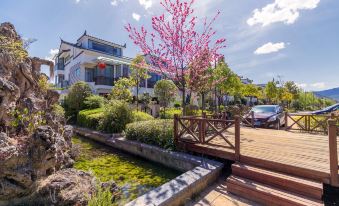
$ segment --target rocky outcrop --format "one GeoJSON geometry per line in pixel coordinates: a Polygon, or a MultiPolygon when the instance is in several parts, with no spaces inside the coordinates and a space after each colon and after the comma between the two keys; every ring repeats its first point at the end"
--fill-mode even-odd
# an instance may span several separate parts
{"type": "Polygon", "coordinates": [[[27,56],[27,52],[22,48],[20,36],[16,32],[13,25],[9,23],[4,23],[0,25],[0,56],[0,205],[7,205],[11,202],[20,203],[20,200],[26,199],[34,194],[46,195],[49,191],[53,193],[53,199],[57,202],[49,205],[71,205],[78,202],[82,204],[88,196],[92,193],[94,184],[93,177],[88,174],[71,169],[67,169],[73,165],[73,160],[71,157],[72,142],[71,144],[72,128],[64,125],[65,120],[53,113],[53,105],[57,103],[59,96],[57,92],[46,89],[43,84],[48,84],[43,81],[43,76],[40,72],[40,66],[43,64],[50,66],[52,75],[53,67],[53,62],[36,58],[31,58],[27,56]],[[60,203],[67,200],[67,204],[60,203]]]}

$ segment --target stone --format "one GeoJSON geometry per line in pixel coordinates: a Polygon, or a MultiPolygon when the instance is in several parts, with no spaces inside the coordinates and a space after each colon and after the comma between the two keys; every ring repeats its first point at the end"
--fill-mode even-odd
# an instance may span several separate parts
{"type": "Polygon", "coordinates": [[[32,58],[27,55],[17,56],[15,52],[22,52],[19,54],[29,54],[22,48],[17,48],[13,51],[10,47],[5,47],[12,42],[18,42],[22,41],[12,24],[3,22],[0,26],[0,205],[8,205],[24,203],[30,197],[37,197],[45,195],[50,195],[53,201],[46,205],[73,205],[77,204],[84,205],[86,201],[84,196],[92,194],[96,185],[95,182],[90,174],[70,169],[75,161],[72,158],[72,144],[71,139],[73,134],[72,127],[65,126],[66,120],[62,117],[58,116],[53,113],[53,105],[57,103],[60,95],[55,91],[45,89],[38,83],[44,74],[40,73],[41,64],[50,66],[51,78],[53,78],[53,62],[37,58],[32,58]]]}
{"type": "Polygon", "coordinates": [[[70,169],[66,169],[58,171],[56,173],[49,176],[38,184],[37,189],[30,197],[32,203],[36,200],[37,204],[61,206],[68,205],[76,205],[78,206],[83,205],[87,205],[88,201],[92,195],[96,193],[96,181],[91,174],[73,169],[69,168],[70,169]]]}

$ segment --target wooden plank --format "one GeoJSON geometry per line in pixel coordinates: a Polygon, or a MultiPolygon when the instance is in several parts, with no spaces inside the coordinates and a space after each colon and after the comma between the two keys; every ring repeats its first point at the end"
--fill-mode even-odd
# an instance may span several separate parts
{"type": "Polygon", "coordinates": [[[267,170],[242,164],[236,163],[232,165],[232,175],[238,176],[268,185],[274,186],[278,188],[293,192],[320,200],[322,199],[323,189],[322,184],[319,182],[313,181],[306,179],[284,174],[267,170]]]}
{"type": "Polygon", "coordinates": [[[294,194],[287,191],[282,190],[272,187],[258,183],[242,178],[234,176],[230,176],[227,180],[227,186],[229,191],[238,195],[242,195],[252,200],[257,201],[265,205],[273,205],[296,206],[319,206],[324,204],[319,201],[304,197],[304,196],[294,194]]]}
{"type": "Polygon", "coordinates": [[[272,170],[272,171],[281,172],[292,175],[300,177],[302,177],[314,180],[323,182],[327,179],[328,179],[330,174],[319,171],[304,168],[292,165],[288,165],[277,162],[274,162],[256,158],[241,155],[241,163],[242,163],[255,166],[272,170]]]}

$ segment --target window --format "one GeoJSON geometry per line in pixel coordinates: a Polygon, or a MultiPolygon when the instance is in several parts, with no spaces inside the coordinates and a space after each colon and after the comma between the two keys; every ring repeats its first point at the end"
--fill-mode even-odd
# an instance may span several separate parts
{"type": "Polygon", "coordinates": [[[122,65],[116,65],[116,78],[118,78],[122,77],[122,74],[121,69],[122,65]]]}
{"type": "Polygon", "coordinates": [[[80,68],[76,68],[75,72],[75,76],[78,77],[80,77],[80,68]]]}
{"type": "Polygon", "coordinates": [[[63,74],[59,74],[58,77],[58,83],[62,83],[64,80],[64,75],[63,74]]]}
{"type": "Polygon", "coordinates": [[[64,70],[64,58],[59,58],[58,60],[58,64],[57,69],[60,70],[64,70]]]}
{"type": "Polygon", "coordinates": [[[114,48],[113,51],[113,55],[119,57],[123,56],[122,55],[122,51],[121,48],[114,48]]]}
{"type": "Polygon", "coordinates": [[[94,82],[94,77],[95,69],[90,68],[86,68],[85,71],[85,81],[88,82],[94,82]]]}
{"type": "Polygon", "coordinates": [[[123,77],[128,77],[129,75],[129,66],[127,65],[123,65],[123,77]]]}
{"type": "Polygon", "coordinates": [[[154,84],[155,85],[157,81],[161,80],[161,76],[155,73],[150,73],[148,74],[152,77],[148,79],[147,83],[147,87],[150,88],[154,88],[154,84]]]}
{"type": "Polygon", "coordinates": [[[114,47],[109,45],[107,45],[90,40],[89,41],[89,48],[94,50],[98,51],[111,55],[120,57],[122,56],[122,52],[121,48],[114,47]]]}
{"type": "Polygon", "coordinates": [[[96,85],[102,85],[113,86],[114,80],[113,71],[113,66],[109,65],[107,65],[105,69],[101,69],[97,68],[98,67],[92,69],[88,69],[88,75],[87,79],[91,79],[92,77],[92,82],[95,82],[96,85]],[[93,75],[93,77],[90,76],[93,75]]]}

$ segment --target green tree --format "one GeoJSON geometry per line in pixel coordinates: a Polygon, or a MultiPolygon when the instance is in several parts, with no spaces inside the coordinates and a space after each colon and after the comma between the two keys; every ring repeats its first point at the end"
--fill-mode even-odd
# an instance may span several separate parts
{"type": "Polygon", "coordinates": [[[139,105],[138,107],[139,101],[139,90],[141,81],[143,81],[150,78],[150,77],[148,74],[148,69],[147,71],[148,66],[143,55],[138,55],[132,60],[130,70],[131,68],[130,79],[134,87],[135,86],[136,88],[136,96],[137,110],[139,110],[139,105]]]}
{"type": "Polygon", "coordinates": [[[266,98],[267,98],[269,103],[273,103],[271,102],[277,98],[278,89],[276,85],[275,81],[271,81],[269,82],[268,83],[265,88],[265,92],[266,98]]]}
{"type": "Polygon", "coordinates": [[[293,94],[291,93],[286,89],[284,89],[282,96],[282,101],[286,101],[287,103],[287,107],[289,108],[291,103],[293,99],[293,94]]]}
{"type": "Polygon", "coordinates": [[[242,90],[243,84],[240,79],[238,75],[233,72],[228,66],[220,66],[222,67],[217,67],[216,72],[215,70],[214,78],[221,79],[216,85],[221,94],[224,95],[234,96],[236,98],[234,99],[239,99],[242,95],[242,90]],[[223,78],[226,76],[228,78],[223,78]]]}
{"type": "Polygon", "coordinates": [[[292,81],[288,81],[284,84],[284,88],[288,91],[287,92],[293,95],[293,99],[295,100],[298,99],[298,94],[299,96],[300,91],[299,87],[295,84],[296,83],[292,81]]]}
{"type": "Polygon", "coordinates": [[[177,95],[177,88],[175,84],[170,80],[160,80],[155,84],[154,91],[155,95],[158,99],[160,103],[164,108],[164,111],[169,104],[169,103],[175,100],[175,96],[177,95]]]}
{"type": "Polygon", "coordinates": [[[112,87],[111,98],[112,99],[126,101],[131,101],[132,97],[132,93],[131,93],[130,89],[133,84],[130,79],[126,78],[120,78],[115,84],[113,88],[112,87]]]}
{"type": "Polygon", "coordinates": [[[74,118],[76,117],[79,111],[86,108],[85,101],[86,98],[92,95],[92,91],[89,85],[83,81],[79,81],[71,86],[68,94],[65,100],[65,106],[66,116],[71,118],[71,119],[75,120],[74,118]]]}
{"type": "Polygon", "coordinates": [[[259,98],[261,94],[260,93],[259,89],[256,85],[252,84],[247,84],[243,86],[242,91],[242,95],[250,98],[250,102],[252,103],[253,96],[254,97],[255,97],[259,98]]]}

